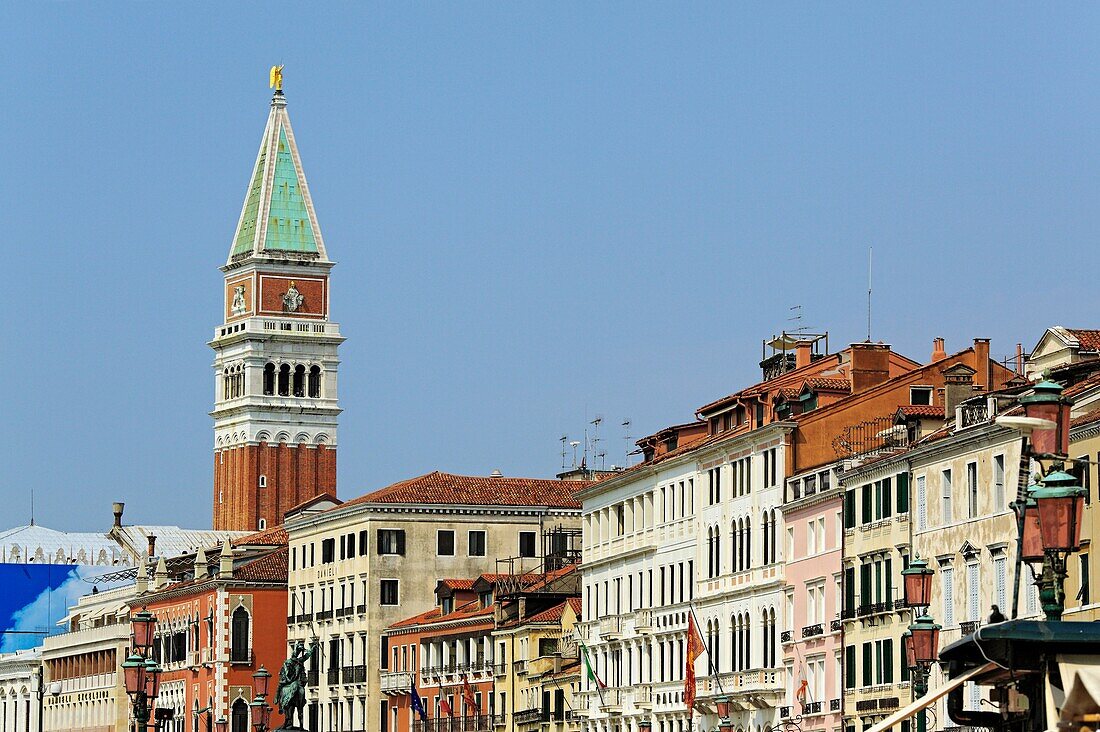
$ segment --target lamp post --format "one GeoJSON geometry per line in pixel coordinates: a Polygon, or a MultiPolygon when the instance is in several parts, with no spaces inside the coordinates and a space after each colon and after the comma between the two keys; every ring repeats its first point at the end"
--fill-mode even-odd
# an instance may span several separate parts
{"type": "Polygon", "coordinates": [[[253,682],[254,700],[249,704],[252,728],[257,732],[265,732],[269,729],[271,708],[266,701],[271,675],[261,664],[259,669],[252,674],[253,682]]]}
{"type": "Polygon", "coordinates": [[[122,665],[126,693],[131,699],[136,732],[143,732],[149,725],[153,704],[159,695],[161,674],[162,670],[152,657],[147,656],[152,647],[156,621],[155,616],[143,609],[131,619],[132,632],[131,643],[132,653],[122,665]]]}
{"type": "MultiPolygon", "coordinates": [[[[931,585],[934,572],[925,560],[918,558],[910,562],[909,567],[902,571],[905,603],[915,614],[920,607],[924,611],[909,627],[903,637],[907,666],[911,671],[913,701],[922,698],[928,691],[928,681],[931,665],[937,660],[940,628],[927,611],[931,603],[931,585]]],[[[917,714],[917,732],[927,732],[926,712],[922,709],[917,714]]]]}
{"type": "Polygon", "coordinates": [[[1069,554],[1079,550],[1085,491],[1072,476],[1062,470],[1060,464],[1055,464],[1030,495],[1036,505],[1030,522],[1025,511],[1023,544],[1029,548],[1023,554],[1024,561],[1042,560],[1042,569],[1036,582],[1042,607],[1048,621],[1061,620],[1065,603],[1066,560],[1069,554]],[[1036,543],[1041,546],[1042,556],[1038,555],[1036,543]]]}

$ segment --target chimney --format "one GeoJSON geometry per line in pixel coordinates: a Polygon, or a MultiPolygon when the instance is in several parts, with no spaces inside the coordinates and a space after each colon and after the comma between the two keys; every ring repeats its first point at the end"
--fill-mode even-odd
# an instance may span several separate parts
{"type": "Polygon", "coordinates": [[[973,342],[973,346],[975,354],[975,363],[974,367],[976,371],[974,382],[976,386],[983,390],[991,389],[990,339],[986,338],[975,338],[973,342]]]}
{"type": "Polygon", "coordinates": [[[974,395],[973,381],[975,371],[965,364],[957,363],[942,372],[945,384],[944,397],[944,404],[945,416],[948,420],[953,418],[956,408],[962,401],[974,395]]]}
{"type": "Polygon", "coordinates": [[[1022,343],[1016,343],[1015,373],[1022,376],[1024,372],[1023,370],[1024,366],[1024,355],[1022,343]]]}
{"type": "Polygon", "coordinates": [[[795,368],[800,368],[809,365],[812,360],[812,341],[806,340],[800,340],[795,345],[795,368]]]}
{"type": "Polygon", "coordinates": [[[945,343],[945,339],[941,337],[936,337],[933,341],[933,348],[931,356],[931,361],[934,362],[946,358],[945,343]]]}
{"type": "Polygon", "coordinates": [[[851,357],[850,375],[852,392],[854,394],[867,390],[885,381],[889,378],[890,345],[882,343],[861,342],[850,345],[851,357]]]}
{"type": "Polygon", "coordinates": [[[113,514],[113,528],[119,528],[122,526],[122,518],[125,504],[122,502],[115,502],[112,504],[113,514]]]}
{"type": "Polygon", "coordinates": [[[148,545],[147,552],[148,557],[151,558],[155,556],[157,552],[155,552],[157,536],[151,534],[147,536],[148,545]]]}
{"type": "Polygon", "coordinates": [[[219,560],[218,579],[231,579],[233,576],[233,550],[227,537],[222,547],[219,560]]]}
{"type": "Polygon", "coordinates": [[[205,553],[201,547],[197,550],[194,562],[194,577],[196,580],[204,578],[208,575],[208,563],[205,553]]]}

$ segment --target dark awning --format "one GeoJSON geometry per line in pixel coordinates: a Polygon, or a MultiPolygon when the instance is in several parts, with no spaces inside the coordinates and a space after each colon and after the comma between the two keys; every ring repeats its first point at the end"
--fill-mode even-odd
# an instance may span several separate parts
{"type": "MultiPolygon", "coordinates": [[[[979,627],[973,634],[966,636],[943,649],[940,654],[940,661],[947,664],[949,676],[953,678],[975,667],[992,662],[1004,669],[1010,669],[1016,674],[1041,671],[1044,659],[1059,653],[1100,654],[1100,623],[1082,622],[1013,620],[979,627]]],[[[983,679],[974,679],[979,684],[983,679]]]]}

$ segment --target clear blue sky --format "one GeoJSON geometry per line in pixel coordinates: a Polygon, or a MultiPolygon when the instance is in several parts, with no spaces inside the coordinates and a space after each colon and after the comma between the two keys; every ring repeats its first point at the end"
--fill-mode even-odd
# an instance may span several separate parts
{"type": "Polygon", "coordinates": [[[608,463],[623,461],[622,419],[631,418],[635,437],[691,417],[694,408],[755,379],[761,339],[785,327],[791,305],[802,304],[807,326],[831,331],[834,346],[865,338],[866,247],[874,245],[876,281],[873,336],[922,361],[940,334],[954,351],[976,336],[991,337],[996,356],[1035,342],[1046,325],[1099,326],[1096,280],[1100,201],[1100,17],[1093,7],[956,4],[553,4],[186,4],[5,4],[0,8],[3,255],[5,384],[0,495],[8,525],[27,520],[29,488],[36,489],[39,523],[66,529],[107,527],[111,500],[126,499],[128,520],[208,526],[211,500],[211,335],[221,313],[221,273],[268,109],[267,67],[283,62],[289,108],[334,269],[333,312],[349,339],[342,348],[339,488],[345,498],[430,470],[546,476],[559,469],[559,435],[580,436],[587,415],[605,414],[608,463]]]}

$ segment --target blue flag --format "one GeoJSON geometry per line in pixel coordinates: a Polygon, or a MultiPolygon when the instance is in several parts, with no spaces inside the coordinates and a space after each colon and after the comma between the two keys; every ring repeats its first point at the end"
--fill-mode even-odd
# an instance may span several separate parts
{"type": "Polygon", "coordinates": [[[421,699],[415,687],[415,683],[412,683],[410,690],[410,707],[412,711],[418,713],[422,721],[427,719],[427,715],[421,699]]]}

